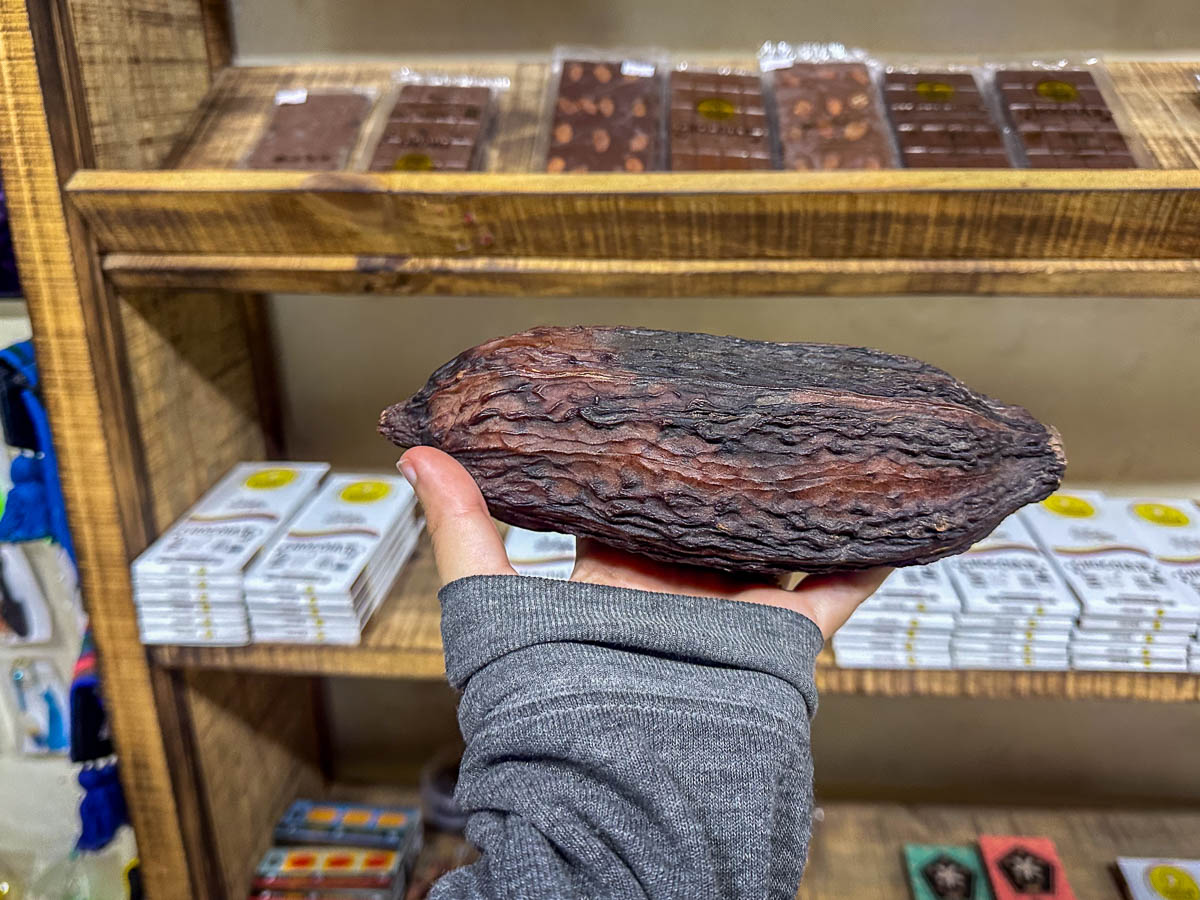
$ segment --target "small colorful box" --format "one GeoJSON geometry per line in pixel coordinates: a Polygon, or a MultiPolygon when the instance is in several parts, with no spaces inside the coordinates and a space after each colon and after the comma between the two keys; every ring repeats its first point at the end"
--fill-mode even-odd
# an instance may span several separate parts
{"type": "Polygon", "coordinates": [[[1200,859],[1142,858],[1120,857],[1117,861],[1117,866],[1126,888],[1130,900],[1186,900],[1190,898],[1200,898],[1200,859]]]}
{"type": "Polygon", "coordinates": [[[1053,841],[1046,837],[985,835],[979,838],[979,845],[997,900],[1076,900],[1053,841]]]}
{"type": "Polygon", "coordinates": [[[397,851],[406,862],[414,857],[419,849],[422,822],[420,810],[415,807],[381,807],[359,804],[325,803],[302,799],[294,802],[276,826],[274,837],[277,844],[298,845],[310,844],[381,848],[397,851]]]}
{"type": "Polygon", "coordinates": [[[914,900],[994,900],[979,852],[974,847],[963,845],[937,845],[905,844],[904,854],[910,885],[914,900]]]}
{"type": "Polygon", "coordinates": [[[257,867],[252,887],[254,891],[318,891],[323,898],[329,891],[376,891],[389,900],[402,896],[405,883],[405,873],[402,855],[394,850],[344,847],[303,846],[299,847],[274,847],[267,852],[257,867]]]}

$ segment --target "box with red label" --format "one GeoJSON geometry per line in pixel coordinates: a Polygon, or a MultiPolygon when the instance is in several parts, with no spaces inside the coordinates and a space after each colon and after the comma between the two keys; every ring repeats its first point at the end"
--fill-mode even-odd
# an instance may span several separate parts
{"type": "Polygon", "coordinates": [[[997,900],[1076,900],[1067,878],[1053,841],[1044,837],[1020,836],[984,836],[979,837],[978,844],[997,900]]]}
{"type": "Polygon", "coordinates": [[[311,846],[307,847],[274,847],[267,852],[257,867],[252,885],[253,891],[348,891],[352,890],[377,891],[390,900],[396,900],[404,894],[405,874],[402,855],[394,850],[364,848],[311,846]]]}

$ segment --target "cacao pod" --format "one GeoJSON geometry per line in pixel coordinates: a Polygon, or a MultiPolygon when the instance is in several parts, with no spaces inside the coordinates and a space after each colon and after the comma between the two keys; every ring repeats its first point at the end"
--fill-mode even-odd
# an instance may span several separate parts
{"type": "Polygon", "coordinates": [[[628,328],[539,328],[483,343],[441,367],[415,396],[382,412],[379,431],[399,446],[432,445],[454,456],[475,478],[495,517],[510,524],[577,535],[668,562],[755,573],[821,572],[926,563],[964,550],[1022,505],[1043,499],[1058,487],[1066,464],[1058,435],[1023,410],[976,394],[949,374],[919,361],[870,349],[822,344],[784,343],[628,328]]]}

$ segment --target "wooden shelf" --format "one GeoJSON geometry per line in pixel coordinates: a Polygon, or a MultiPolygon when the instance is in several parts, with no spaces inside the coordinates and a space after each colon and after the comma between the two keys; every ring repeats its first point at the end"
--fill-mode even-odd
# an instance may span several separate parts
{"type": "Polygon", "coordinates": [[[173,171],[79,171],[66,189],[99,244],[108,277],[121,289],[178,288],[294,292],[365,292],[398,294],[703,296],[708,295],[955,293],[1135,295],[1200,296],[1200,111],[1192,101],[1191,66],[1181,63],[1114,64],[1110,68],[1118,92],[1130,98],[1130,120],[1164,169],[1126,171],[936,170],[800,173],[682,173],[559,175],[530,174],[548,68],[529,63],[463,66],[462,71],[511,77],[485,172],[465,174],[252,172],[233,168],[253,145],[279,87],[387,86],[390,67],[377,65],[226,69],[197,112],[191,132],[173,153],[173,171]]]}
{"type": "MultiPolygon", "coordinates": [[[[1090,900],[1118,900],[1123,896],[1110,868],[1118,856],[1151,857],[1194,857],[1196,835],[1200,833],[1200,811],[1161,809],[1150,810],[926,805],[836,801],[820,802],[818,818],[814,823],[806,871],[796,900],[892,900],[909,895],[902,853],[904,843],[971,844],[982,834],[1020,834],[1046,836],[1054,840],[1075,895],[1090,900]]],[[[412,793],[389,787],[340,786],[329,789],[330,798],[384,804],[412,802],[412,793]]],[[[459,858],[465,864],[475,858],[464,842],[448,835],[438,835],[423,859],[435,856],[454,859],[454,850],[461,847],[459,858]]]]}
{"type": "MultiPolygon", "coordinates": [[[[155,662],[167,668],[217,669],[276,673],[381,678],[439,679],[445,676],[437,596],[438,580],[427,535],[384,605],[368,625],[361,645],[354,647],[258,644],[242,647],[214,647],[156,646],[150,652],[155,662]]],[[[1165,673],[902,670],[844,669],[836,666],[827,650],[818,660],[817,677],[819,691],[825,694],[994,698],[1127,699],[1169,702],[1200,701],[1200,675],[1165,673]]]]}
{"type": "Polygon", "coordinates": [[[1196,837],[1200,832],[1200,812],[1193,810],[1122,810],[1015,808],[960,806],[910,806],[890,804],[832,802],[821,804],[824,820],[814,823],[807,870],[796,900],[831,900],[852,897],[856,900],[890,900],[909,896],[902,854],[904,843],[970,844],[981,834],[1018,834],[1047,836],[1054,840],[1075,895],[1090,900],[1118,900],[1123,896],[1108,867],[1118,857],[1195,856],[1196,837]]]}

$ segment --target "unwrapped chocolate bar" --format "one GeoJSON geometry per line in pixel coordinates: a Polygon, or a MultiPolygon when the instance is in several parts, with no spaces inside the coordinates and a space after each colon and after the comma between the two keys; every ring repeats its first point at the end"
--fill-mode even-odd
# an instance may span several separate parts
{"type": "Polygon", "coordinates": [[[563,61],[552,120],[546,170],[551,173],[602,171],[642,172],[662,169],[661,113],[663,80],[657,65],[626,60],[601,61],[569,59],[563,61]]]}
{"type": "Polygon", "coordinates": [[[868,66],[861,62],[798,62],[772,72],[772,81],[777,108],[783,165],[787,169],[875,169],[896,167],[895,157],[868,66]]]}
{"type": "Polygon", "coordinates": [[[280,91],[267,130],[243,165],[252,169],[293,169],[327,171],[342,169],[347,163],[372,104],[372,97],[362,92],[314,93],[302,90],[280,91]]]}
{"type": "Polygon", "coordinates": [[[1003,135],[986,106],[974,76],[968,72],[910,72],[890,71],[884,77],[884,100],[896,132],[903,164],[908,167],[979,168],[1010,168],[1012,164],[1005,147],[1003,135]]]}
{"type": "Polygon", "coordinates": [[[408,84],[402,87],[375,148],[369,168],[373,171],[395,170],[404,171],[464,171],[478,167],[479,151],[491,108],[491,89],[483,86],[408,84]]]}
{"type": "Polygon", "coordinates": [[[772,167],[768,126],[761,79],[756,75],[688,70],[672,72],[670,86],[670,168],[675,171],[768,169],[772,167]]]}
{"type": "Polygon", "coordinates": [[[1138,166],[1119,128],[1091,72],[1073,70],[998,70],[995,75],[996,87],[1032,168],[1129,168],[1138,166]]]}

